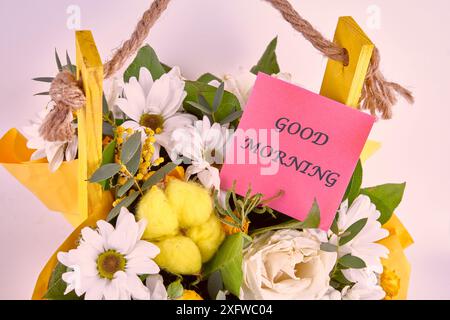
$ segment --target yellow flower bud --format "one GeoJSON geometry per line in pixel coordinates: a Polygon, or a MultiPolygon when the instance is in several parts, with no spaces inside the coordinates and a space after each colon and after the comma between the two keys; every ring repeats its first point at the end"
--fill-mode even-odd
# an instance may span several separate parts
{"type": "Polygon", "coordinates": [[[139,181],[143,179],[144,178],[143,174],[140,173],[136,175],[136,179],[139,181]]]}

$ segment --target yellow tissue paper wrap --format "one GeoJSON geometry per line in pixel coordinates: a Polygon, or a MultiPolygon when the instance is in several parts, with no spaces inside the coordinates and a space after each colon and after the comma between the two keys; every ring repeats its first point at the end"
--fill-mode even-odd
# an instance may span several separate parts
{"type": "Polygon", "coordinates": [[[381,285],[386,293],[385,300],[406,300],[407,298],[410,279],[411,266],[404,252],[406,248],[413,244],[413,239],[395,214],[394,214],[388,222],[382,227],[389,231],[389,236],[378,242],[388,248],[390,252],[387,259],[382,259],[383,273],[381,276],[381,285]]]}
{"type": "Polygon", "coordinates": [[[50,210],[62,213],[65,218],[75,227],[84,221],[85,217],[81,217],[78,210],[78,160],[67,162],[63,162],[59,169],[54,173],[50,172],[46,159],[35,161],[30,161],[30,157],[34,151],[27,148],[27,139],[16,129],[10,129],[0,140],[0,164],[4,167],[22,184],[29,190],[50,210]]]}

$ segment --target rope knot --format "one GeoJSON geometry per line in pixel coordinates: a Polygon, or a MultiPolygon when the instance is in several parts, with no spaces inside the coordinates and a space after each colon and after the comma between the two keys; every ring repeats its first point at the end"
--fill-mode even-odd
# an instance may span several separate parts
{"type": "Polygon", "coordinates": [[[56,141],[71,141],[74,134],[74,130],[71,125],[72,117],[72,112],[76,111],[83,107],[86,103],[86,99],[84,93],[74,75],[69,70],[64,70],[59,73],[51,83],[50,92],[50,96],[55,105],[54,107],[46,117],[40,128],[40,135],[47,141],[55,142],[56,141]]]}

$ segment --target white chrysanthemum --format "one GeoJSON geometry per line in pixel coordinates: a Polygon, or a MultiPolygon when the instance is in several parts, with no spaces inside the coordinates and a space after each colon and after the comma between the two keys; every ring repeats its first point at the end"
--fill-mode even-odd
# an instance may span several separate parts
{"type": "Polygon", "coordinates": [[[168,300],[168,294],[163,282],[163,277],[159,274],[152,274],[154,275],[149,275],[146,280],[146,285],[149,290],[150,300],[168,300]]]}
{"type": "Polygon", "coordinates": [[[207,188],[215,187],[215,190],[220,190],[220,181],[219,170],[212,165],[217,164],[223,164],[226,144],[228,140],[228,132],[226,127],[222,126],[218,123],[211,123],[208,117],[204,115],[203,120],[196,121],[192,126],[175,130],[172,136],[172,151],[178,155],[182,155],[192,161],[190,166],[186,169],[186,178],[196,174],[202,184],[207,188]]]}
{"type": "Polygon", "coordinates": [[[342,271],[345,277],[350,281],[356,283],[350,287],[345,287],[342,291],[342,300],[380,300],[385,297],[385,293],[381,286],[379,286],[377,277],[375,273],[367,269],[348,269],[342,271]]]}
{"type": "Polygon", "coordinates": [[[75,159],[78,147],[78,138],[75,134],[71,141],[57,141],[53,142],[47,141],[40,135],[39,130],[45,118],[51,110],[51,108],[47,108],[40,112],[35,120],[31,121],[30,125],[23,128],[24,133],[28,140],[27,145],[28,149],[36,150],[31,157],[30,161],[47,158],[51,172],[55,172],[60,166],[64,160],[71,161],[75,159]]]}
{"type": "Polygon", "coordinates": [[[115,118],[120,118],[124,115],[118,106],[118,101],[121,97],[123,92],[123,88],[124,86],[123,81],[115,77],[110,80],[104,82],[104,88],[106,101],[109,109],[113,114],[115,118]]]}
{"type": "MultiPolygon", "coordinates": [[[[66,294],[74,290],[78,296],[85,295],[85,300],[98,300],[137,299],[146,300],[151,298],[150,291],[140,280],[139,275],[151,275],[159,273],[159,268],[153,260],[160,252],[157,246],[141,239],[147,223],[144,218],[137,223],[134,216],[126,208],[122,208],[117,220],[115,228],[104,220],[97,221],[97,230],[87,227],[82,229],[79,247],[68,252],[59,252],[57,256],[59,261],[71,270],[63,274],[62,278],[67,284],[66,294]]],[[[162,295],[153,292],[161,292],[160,288],[153,290],[152,295],[160,297],[162,295]]]]}
{"type": "Polygon", "coordinates": [[[146,68],[140,68],[139,80],[133,77],[124,86],[124,92],[125,98],[119,98],[116,102],[119,107],[131,120],[124,123],[123,127],[141,131],[145,140],[145,129],[148,128],[154,131],[156,140],[154,157],[155,159],[159,157],[160,146],[163,146],[170,154],[170,138],[173,131],[178,128],[191,125],[196,118],[195,116],[185,113],[179,112],[183,101],[186,96],[184,88],[185,84],[181,77],[180,71],[178,67],[174,67],[169,73],[162,75],[160,79],[153,81],[151,74],[146,68]]]}
{"type": "MultiPolygon", "coordinates": [[[[348,200],[342,203],[338,212],[337,225],[340,234],[343,234],[347,228],[356,222],[367,217],[367,222],[363,228],[352,240],[345,244],[338,247],[338,256],[341,257],[348,254],[358,257],[364,261],[369,270],[381,274],[383,270],[380,258],[387,258],[389,251],[386,247],[376,242],[388,236],[388,231],[383,229],[379,221],[380,213],[372,202],[371,204],[370,198],[364,195],[359,195],[348,209],[348,200]]],[[[330,238],[330,243],[338,245],[339,239],[338,235],[332,234],[330,238]]]]}
{"type": "MultiPolygon", "coordinates": [[[[250,95],[253,87],[256,80],[256,75],[246,70],[241,70],[238,74],[234,75],[227,74],[223,78],[225,85],[225,90],[226,90],[234,94],[238,99],[240,103],[242,109],[244,109],[250,95]]],[[[291,75],[287,73],[279,73],[271,76],[291,83],[291,75]]],[[[213,84],[217,84],[216,80],[213,84]]]]}

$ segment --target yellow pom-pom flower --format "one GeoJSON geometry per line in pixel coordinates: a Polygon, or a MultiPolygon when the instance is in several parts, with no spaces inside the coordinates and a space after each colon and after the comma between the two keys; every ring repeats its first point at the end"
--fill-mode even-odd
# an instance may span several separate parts
{"type": "Polygon", "coordinates": [[[202,264],[210,260],[218,249],[225,236],[219,220],[215,215],[211,197],[208,190],[193,182],[186,182],[176,179],[167,180],[165,191],[154,185],[142,198],[137,207],[137,219],[145,218],[148,222],[143,238],[156,244],[160,248],[161,252],[155,260],[161,268],[174,274],[189,275],[200,274],[202,264]]]}

